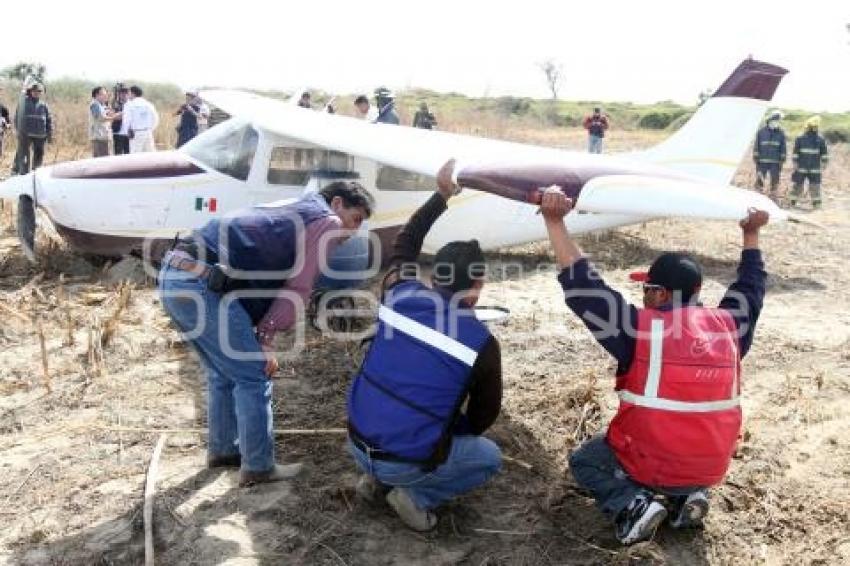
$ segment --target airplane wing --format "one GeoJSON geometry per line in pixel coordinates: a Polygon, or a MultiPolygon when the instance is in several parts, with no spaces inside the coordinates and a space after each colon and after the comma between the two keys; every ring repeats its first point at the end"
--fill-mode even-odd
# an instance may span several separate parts
{"type": "MultiPolygon", "coordinates": [[[[580,209],[601,213],[658,216],[686,216],[702,218],[745,218],[748,208],[766,208],[774,219],[786,219],[787,215],[761,194],[729,187],[724,181],[708,175],[701,177],[635,154],[623,155],[596,155],[410,127],[367,123],[362,120],[296,108],[282,102],[239,91],[218,90],[201,93],[203,98],[232,115],[244,118],[283,137],[358,156],[424,175],[434,176],[447,159],[456,158],[455,177],[462,186],[533,204],[538,187],[557,184],[576,200],[580,209]]],[[[771,96],[783,73],[774,73],[766,85],[762,67],[746,61],[733,74],[744,87],[717,91],[716,97],[757,101],[760,105],[771,96]]],[[[706,126],[701,126],[689,136],[697,138],[706,126]]],[[[764,112],[761,105],[752,112],[764,112]]]]}

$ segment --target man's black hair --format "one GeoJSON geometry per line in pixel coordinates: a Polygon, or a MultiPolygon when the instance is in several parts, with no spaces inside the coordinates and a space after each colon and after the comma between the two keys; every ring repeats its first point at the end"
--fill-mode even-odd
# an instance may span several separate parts
{"type": "Polygon", "coordinates": [[[360,183],[352,181],[336,181],[327,185],[318,192],[329,205],[334,197],[340,196],[346,208],[359,207],[363,209],[367,217],[371,216],[374,208],[374,198],[360,183]]]}
{"type": "Polygon", "coordinates": [[[355,106],[363,103],[369,104],[368,96],[364,95],[360,95],[358,96],[357,96],[354,102],[355,106]]]}
{"type": "Polygon", "coordinates": [[[451,242],[442,247],[434,257],[434,265],[432,278],[436,286],[456,292],[462,292],[471,289],[477,280],[482,280],[486,274],[486,268],[484,255],[477,240],[451,242]]]}
{"type": "Polygon", "coordinates": [[[139,97],[143,96],[143,91],[139,86],[135,85],[134,85],[130,87],[130,91],[135,97],[139,97]]]}
{"type": "Polygon", "coordinates": [[[91,97],[94,98],[100,93],[100,91],[104,89],[104,87],[100,86],[96,86],[98,87],[93,88],[91,93],[91,97]]]}

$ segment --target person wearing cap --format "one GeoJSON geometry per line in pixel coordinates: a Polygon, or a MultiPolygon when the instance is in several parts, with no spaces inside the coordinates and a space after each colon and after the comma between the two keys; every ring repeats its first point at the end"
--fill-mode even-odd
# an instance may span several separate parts
{"type": "Polygon", "coordinates": [[[742,222],[743,248],[736,281],[730,286],[716,308],[703,307],[698,300],[703,279],[700,264],[690,255],[668,252],[658,257],[647,272],[634,274],[632,278],[643,283],[643,306],[637,308],[604,282],[570,236],[563,219],[573,205],[556,186],[544,191],[542,212],[560,271],[558,277],[569,308],[582,320],[603,348],[617,360],[616,387],[621,403],[605,434],[592,438],[572,453],[568,464],[578,484],[591,492],[601,511],[614,522],[616,537],[625,545],[650,539],[666,517],[673,528],[698,527],[708,510],[708,488],[722,482],[735,449],[742,418],[739,398],[741,358],[749,351],[765,293],[766,275],[759,245],[759,230],[769,221],[767,212],[751,210],[742,222]]]}
{"type": "Polygon", "coordinates": [[[792,175],[793,188],[789,202],[791,206],[796,206],[798,201],[802,196],[805,182],[808,181],[808,188],[813,208],[820,208],[822,203],[821,196],[821,186],[822,172],[827,166],[829,157],[826,141],[818,132],[821,120],[818,115],[807,119],[804,133],[795,139],[793,154],[794,171],[792,175]]]}
{"type": "Polygon", "coordinates": [[[159,123],[159,115],[152,103],[145,99],[143,89],[136,85],[129,88],[130,99],[124,106],[122,114],[122,124],[120,133],[129,137],[129,145],[130,153],[136,153],[156,151],[154,133],[159,123]]]}
{"type": "Polygon", "coordinates": [[[588,132],[588,153],[594,153],[601,154],[603,150],[603,142],[605,134],[609,127],[609,121],[608,116],[602,113],[601,108],[595,107],[592,115],[588,116],[584,119],[583,126],[588,132]]]}
{"type": "Polygon", "coordinates": [[[201,113],[200,99],[195,91],[187,91],[185,94],[185,101],[174,115],[179,116],[180,120],[177,127],[178,137],[175,148],[179,148],[193,138],[199,133],[199,121],[201,113]]]}
{"type": "Polygon", "coordinates": [[[381,123],[399,125],[400,120],[395,110],[395,104],[394,95],[391,90],[385,87],[380,87],[375,90],[375,99],[377,111],[377,115],[374,120],[375,123],[381,123]]]}
{"type": "Polygon", "coordinates": [[[43,91],[42,84],[34,83],[26,89],[24,97],[16,109],[15,122],[17,131],[18,147],[12,173],[24,175],[30,171],[39,168],[42,164],[44,155],[45,143],[52,142],[53,129],[52,118],[48,105],[41,98],[43,91]]]}
{"type": "Polygon", "coordinates": [[[349,390],[347,403],[350,452],[363,475],[358,483],[357,494],[370,501],[380,492],[406,525],[417,531],[429,531],[437,525],[436,508],[450,499],[484,484],[501,469],[501,454],[498,445],[482,436],[500,414],[502,391],[501,353],[498,341],[476,317],[473,310],[485,282],[485,258],[477,241],[458,241],[445,244],[435,255],[430,287],[419,280],[416,260],[429,229],[447,208],[447,202],[457,189],[452,180],[453,159],[440,169],[437,192],[416,211],[395,239],[389,271],[385,277],[376,333],[349,390]]]}
{"type": "Polygon", "coordinates": [[[778,201],[778,189],[782,167],[786,159],[786,134],[779,124],[782,117],[781,112],[775,111],[770,114],[765,125],[758,131],[753,148],[753,157],[756,167],[756,173],[755,189],[761,192],[764,186],[765,179],[769,176],[770,180],[770,196],[774,201],[778,201]]]}
{"type": "Polygon", "coordinates": [[[413,128],[429,129],[433,129],[437,124],[434,114],[430,112],[427,103],[423,101],[420,105],[419,109],[415,114],[413,122],[413,128]]]}

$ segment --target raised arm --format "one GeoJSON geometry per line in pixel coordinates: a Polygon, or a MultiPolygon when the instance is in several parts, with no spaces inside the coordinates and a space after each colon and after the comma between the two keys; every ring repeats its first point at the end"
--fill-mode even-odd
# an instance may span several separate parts
{"type": "Polygon", "coordinates": [[[541,210],[560,272],[558,279],[565,293],[566,304],[583,322],[603,348],[618,361],[618,374],[627,370],[634,356],[636,342],[633,333],[629,331],[637,326],[637,309],[626,301],[622,295],[607,285],[582,254],[581,250],[571,237],[564,222],[564,217],[572,208],[573,204],[558,187],[549,187],[544,191],[541,210]]]}
{"type": "Polygon", "coordinates": [[[755,327],[763,305],[763,301],[766,290],[766,274],[761,252],[759,248],[759,230],[769,221],[769,214],[764,211],[751,210],[747,218],[741,222],[743,248],[736,281],[728,289],[718,307],[730,312],[739,330],[739,343],[742,357],[747,353],[752,343],[755,327]]]}
{"type": "Polygon", "coordinates": [[[405,269],[405,266],[414,263],[420,254],[424,240],[434,223],[447,208],[447,201],[458,190],[452,179],[455,160],[451,159],[438,172],[437,181],[438,187],[436,192],[414,213],[396,237],[394,241],[390,259],[390,266],[383,283],[383,291],[401,280],[415,278],[414,270],[405,269]]]}

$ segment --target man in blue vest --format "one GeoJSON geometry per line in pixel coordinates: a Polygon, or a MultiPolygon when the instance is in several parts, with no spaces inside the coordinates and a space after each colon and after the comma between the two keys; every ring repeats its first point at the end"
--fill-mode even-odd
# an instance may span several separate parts
{"type": "Polygon", "coordinates": [[[330,257],[340,241],[355,233],[373,209],[373,198],[357,182],[337,181],[296,201],[281,205],[257,206],[211,220],[165,256],[159,279],[163,306],[197,352],[208,377],[208,467],[240,466],[240,486],[291,478],[300,469],[298,465],[283,466],[274,462],[270,379],[278,369],[271,342],[276,332],[290,328],[304,309],[321,265],[321,256],[330,257]]]}
{"type": "Polygon", "coordinates": [[[391,265],[383,284],[384,296],[379,311],[377,333],[352,384],[348,399],[350,449],[359,468],[366,474],[358,485],[358,494],[370,499],[379,488],[389,489],[386,500],[407,526],[418,531],[432,530],[438,522],[433,510],[445,501],[482,485],[501,468],[501,454],[497,444],[481,436],[493,423],[501,410],[501,356],[498,342],[473,314],[485,277],[484,255],[476,241],[460,241],[447,244],[436,253],[431,287],[419,281],[415,262],[429,229],[446,208],[446,202],[456,190],[450,176],[454,165],[452,160],[443,167],[438,178],[438,191],[413,215],[394,242],[391,265]]]}

